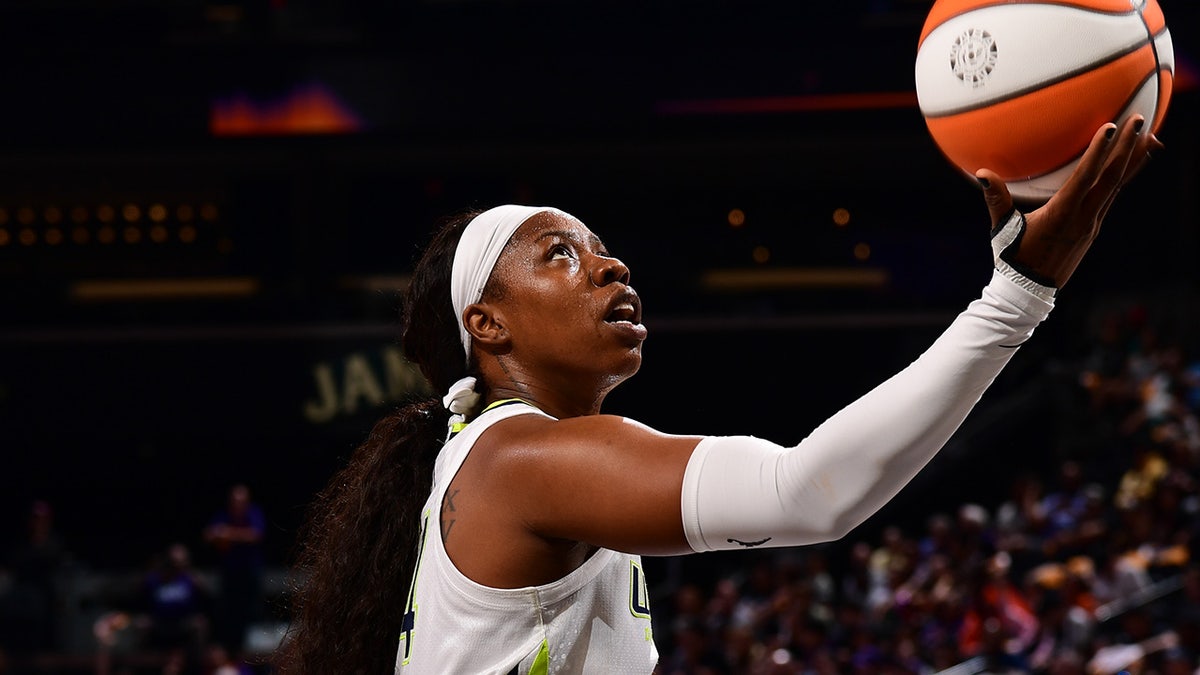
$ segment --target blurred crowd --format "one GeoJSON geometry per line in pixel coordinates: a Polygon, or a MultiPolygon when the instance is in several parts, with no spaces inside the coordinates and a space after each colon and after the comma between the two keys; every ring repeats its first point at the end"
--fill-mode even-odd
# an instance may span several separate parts
{"type": "Polygon", "coordinates": [[[257,672],[246,649],[247,630],[262,614],[264,563],[262,545],[267,525],[262,509],[252,501],[247,485],[235,485],[230,489],[227,502],[201,530],[197,539],[216,564],[210,574],[195,569],[190,548],[182,542],[171,543],[151,558],[144,570],[128,575],[111,575],[90,593],[76,599],[86,607],[65,607],[72,583],[69,549],[54,527],[53,508],[47,501],[35,500],[28,515],[27,530],[9,551],[0,568],[0,675],[26,673],[93,672],[97,675],[248,675],[257,672]],[[73,612],[75,620],[93,615],[86,653],[70,655],[64,637],[73,612]]]}
{"type": "Polygon", "coordinates": [[[931,516],[921,528],[886,527],[876,536],[814,547],[729,557],[726,570],[710,583],[684,583],[654,609],[662,675],[723,673],[774,674],[795,673],[1038,673],[1064,675],[1108,673],[1200,675],[1200,362],[1188,362],[1184,340],[1165,333],[1138,307],[1107,314],[1087,357],[1069,369],[1079,414],[1070,415],[1080,427],[1063,431],[1087,439],[1084,456],[1055,457],[1050,470],[999,477],[1011,481],[1010,496],[993,504],[966,503],[931,516]]]}

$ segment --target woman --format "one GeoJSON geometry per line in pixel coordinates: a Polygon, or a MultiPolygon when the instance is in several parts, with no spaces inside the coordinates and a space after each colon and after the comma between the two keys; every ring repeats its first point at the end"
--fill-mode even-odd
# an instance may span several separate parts
{"type": "Polygon", "coordinates": [[[912,365],[824,423],[796,448],[783,448],[753,437],[668,436],[630,420],[598,414],[607,393],[638,370],[646,331],[628,270],[581,221],[554,209],[504,206],[452,222],[437,234],[418,264],[407,295],[404,349],[443,398],[404,406],[382,421],[316,502],[300,567],[309,577],[298,591],[292,632],[277,657],[285,673],[445,673],[650,672],[657,661],[639,555],[669,555],[708,550],[807,544],[839,538],[890,499],[939,450],[1013,353],[1051,309],[1055,290],[1069,280],[1118,190],[1160,145],[1139,118],[1100,129],[1070,181],[1049,203],[1025,217],[1015,211],[1003,181],[987,170],[978,173],[992,219],[996,271],[981,297],[912,365]]]}

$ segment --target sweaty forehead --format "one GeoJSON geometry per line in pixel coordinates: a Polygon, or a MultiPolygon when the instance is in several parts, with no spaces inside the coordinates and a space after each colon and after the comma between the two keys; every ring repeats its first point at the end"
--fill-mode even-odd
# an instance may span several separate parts
{"type": "Polygon", "coordinates": [[[535,215],[530,218],[520,226],[510,239],[509,244],[518,243],[533,243],[548,236],[557,235],[587,243],[599,242],[598,237],[577,218],[565,214],[553,212],[543,212],[535,215]]]}

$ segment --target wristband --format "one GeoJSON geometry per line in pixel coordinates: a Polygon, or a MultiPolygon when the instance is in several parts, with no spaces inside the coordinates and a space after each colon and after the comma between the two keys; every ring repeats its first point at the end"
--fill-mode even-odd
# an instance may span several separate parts
{"type": "Polygon", "coordinates": [[[995,269],[1011,281],[1045,301],[1052,302],[1058,290],[1053,281],[1016,262],[1014,258],[1026,229],[1027,224],[1024,215],[1014,209],[1010,215],[992,230],[991,239],[995,269]]]}

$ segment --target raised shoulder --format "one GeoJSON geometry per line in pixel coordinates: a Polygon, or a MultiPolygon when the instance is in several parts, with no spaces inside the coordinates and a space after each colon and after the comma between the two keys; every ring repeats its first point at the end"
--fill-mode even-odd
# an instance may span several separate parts
{"type": "Polygon", "coordinates": [[[533,534],[544,538],[573,541],[639,554],[673,554],[690,552],[682,526],[680,499],[682,482],[687,463],[701,437],[664,434],[638,422],[618,416],[598,415],[558,420],[537,415],[518,415],[496,423],[480,436],[472,453],[478,476],[486,482],[489,493],[506,495],[505,504],[533,534]]]}

